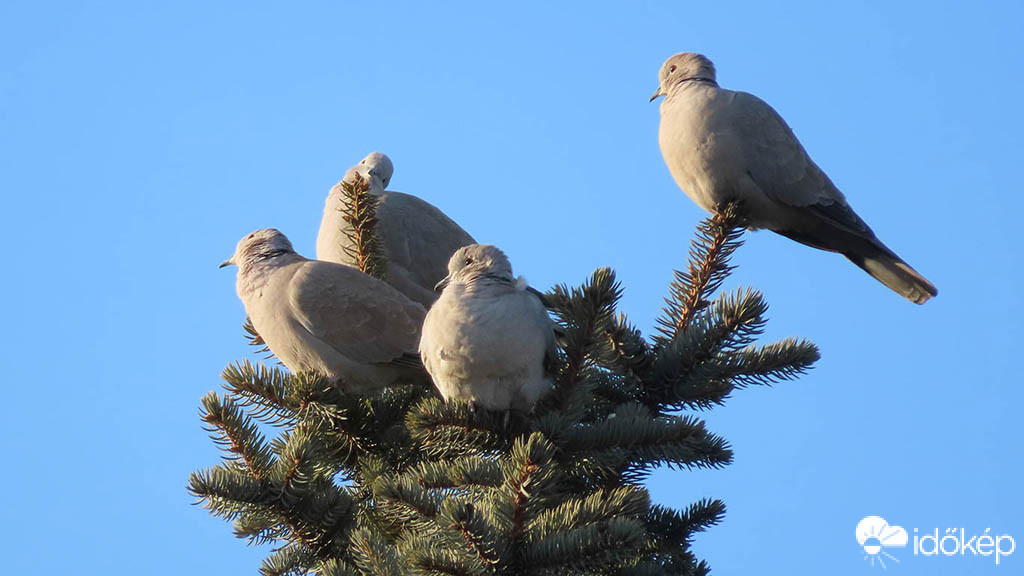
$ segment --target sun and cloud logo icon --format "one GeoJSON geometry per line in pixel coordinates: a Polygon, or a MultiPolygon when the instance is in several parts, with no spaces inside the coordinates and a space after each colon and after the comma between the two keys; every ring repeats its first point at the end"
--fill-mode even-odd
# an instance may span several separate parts
{"type": "Polygon", "coordinates": [[[876,516],[867,516],[860,521],[856,528],[856,539],[865,552],[864,558],[873,566],[877,563],[886,570],[885,558],[898,563],[898,559],[887,552],[885,548],[893,548],[906,547],[908,540],[908,535],[905,529],[900,526],[891,525],[883,518],[876,516]]]}

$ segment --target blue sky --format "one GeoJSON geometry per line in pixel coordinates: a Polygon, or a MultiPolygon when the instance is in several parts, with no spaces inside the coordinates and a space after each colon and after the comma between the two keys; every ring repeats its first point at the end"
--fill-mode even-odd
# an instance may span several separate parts
{"type": "MultiPolygon", "coordinates": [[[[1018,324],[1024,316],[1019,223],[1024,45],[1020,2],[663,3],[469,3],[448,7],[425,3],[65,2],[6,1],[0,7],[0,175],[5,207],[0,216],[8,244],[0,296],[6,303],[3,339],[6,407],[0,426],[7,535],[0,540],[10,574],[252,574],[266,551],[233,539],[229,526],[191,504],[184,488],[188,472],[219,459],[196,416],[199,397],[218,386],[220,369],[247,354],[232,272],[216,269],[242,235],[258,227],[276,226],[311,256],[326,190],[369,150],[385,151],[396,163],[392,187],[430,199],[482,241],[499,245],[534,286],[581,282],[598,265],[615,267],[627,290],[622,309],[649,334],[674,267],[682,266],[693,227],[703,216],[669,177],[657,147],[658,106],[647,102],[662,60],[680,50],[702,51],[716,62],[722,86],[754,92],[775,106],[877,234],[939,287],[940,296],[921,308],[903,301],[844,260],[767,233],[749,234],[727,288],[755,285],[771,304],[768,338],[803,336],[818,342],[824,356],[814,372],[796,382],[744,391],[705,417],[735,447],[736,464],[721,471],[659,472],[649,482],[656,501],[679,507],[703,496],[722,497],[730,508],[725,522],[697,539],[695,549],[719,574],[768,573],[872,574],[853,536],[860,518],[876,514],[911,531],[965,527],[967,534],[1010,534],[1024,547],[1024,512],[1018,324]]],[[[993,557],[915,557],[908,547],[890,574],[1021,574],[1024,549],[995,565],[993,557]]]]}

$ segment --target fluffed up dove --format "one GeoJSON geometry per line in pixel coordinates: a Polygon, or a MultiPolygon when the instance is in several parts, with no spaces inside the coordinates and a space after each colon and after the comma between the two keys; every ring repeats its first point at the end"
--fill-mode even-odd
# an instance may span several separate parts
{"type": "MultiPolygon", "coordinates": [[[[415,196],[398,192],[385,190],[393,174],[393,164],[385,154],[373,152],[348,171],[343,181],[351,182],[357,172],[368,182],[370,193],[378,197],[376,232],[380,241],[383,256],[386,260],[386,281],[411,299],[429,307],[439,295],[432,288],[445,275],[449,258],[458,248],[476,242],[470,235],[435,206],[415,196]]],[[[317,259],[355,267],[355,263],[349,252],[352,245],[346,232],[352,228],[343,218],[341,182],[328,193],[316,247],[317,259]]]]}
{"type": "Polygon", "coordinates": [[[256,330],[276,357],[292,372],[316,371],[335,381],[346,391],[360,393],[390,385],[402,380],[421,380],[426,378],[416,354],[425,309],[385,283],[354,268],[333,263],[306,259],[295,252],[289,240],[276,229],[260,229],[242,238],[233,256],[220,266],[234,265],[238,267],[236,290],[256,330]]]}
{"type": "Polygon", "coordinates": [[[920,305],[938,293],[934,286],[877,238],[869,226],[854,212],[839,189],[811,159],[781,116],[766,103],[752,94],[719,88],[713,63],[701,54],[679,53],[666,60],[659,71],[659,87],[650,100],[662,97],[659,143],[665,161],[676,183],[698,205],[712,213],[737,200],[748,228],[765,228],[817,249],[838,252],[904,298],[920,305]]]}
{"type": "Polygon", "coordinates": [[[490,245],[470,245],[457,250],[448,264],[449,275],[437,284],[443,291],[424,321],[420,352],[423,363],[445,401],[466,401],[472,406],[495,410],[531,410],[539,398],[552,388],[552,363],[556,356],[555,326],[537,293],[528,287],[524,278],[514,278],[509,260],[498,248],[490,245]]]}

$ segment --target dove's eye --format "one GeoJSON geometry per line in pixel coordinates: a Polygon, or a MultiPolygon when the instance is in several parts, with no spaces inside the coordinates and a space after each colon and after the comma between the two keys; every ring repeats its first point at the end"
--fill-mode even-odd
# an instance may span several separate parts
{"type": "Polygon", "coordinates": [[[255,234],[256,233],[251,233],[248,238],[249,239],[250,239],[254,238],[255,234]]]}
{"type": "Polygon", "coordinates": [[[473,262],[472,258],[466,258],[464,262],[464,265],[469,265],[473,263],[473,262]]]}
{"type": "Polygon", "coordinates": [[[675,72],[677,67],[675,66],[677,65],[672,65],[669,70],[669,72],[670,74],[675,72]]]}

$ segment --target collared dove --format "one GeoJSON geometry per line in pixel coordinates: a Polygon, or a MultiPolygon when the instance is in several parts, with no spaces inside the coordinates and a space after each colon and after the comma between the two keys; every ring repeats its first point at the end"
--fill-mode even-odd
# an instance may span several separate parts
{"type": "Polygon", "coordinates": [[[848,204],[843,194],[811,159],[781,116],[765,102],[750,94],[719,88],[713,63],[701,54],[679,53],[666,60],[659,72],[659,87],[650,100],[663,96],[658,144],[674,180],[693,201],[711,213],[732,201],[738,201],[749,229],[766,228],[804,244],[823,250],[838,252],[892,290],[920,305],[937,294],[937,288],[883,244],[848,204]]]}
{"type": "Polygon", "coordinates": [[[490,245],[470,245],[457,250],[448,264],[449,274],[437,285],[444,290],[425,318],[420,346],[421,360],[446,401],[459,400],[491,410],[530,410],[541,396],[552,388],[551,364],[556,354],[555,327],[538,295],[527,286],[523,278],[514,279],[508,258],[497,248],[490,245]]]}
{"type": "Polygon", "coordinates": [[[260,229],[242,238],[233,256],[222,265],[238,265],[236,289],[256,330],[276,357],[292,372],[316,371],[339,383],[346,391],[360,393],[393,384],[400,379],[413,380],[425,378],[416,355],[425,309],[385,283],[354,268],[333,263],[306,259],[295,252],[289,240],[276,229],[260,229]]]}
{"type": "MultiPolygon", "coordinates": [[[[439,297],[432,287],[445,275],[449,258],[460,247],[475,243],[474,239],[439,209],[418,197],[394,191],[385,191],[393,173],[392,161],[385,155],[374,151],[348,171],[343,181],[350,181],[358,173],[368,181],[370,192],[378,197],[376,232],[380,240],[383,255],[387,262],[386,281],[411,299],[428,307],[439,297]]],[[[346,250],[352,246],[345,232],[352,227],[342,218],[342,190],[339,182],[328,194],[316,246],[317,259],[352,266],[356,265],[346,250]]]]}

